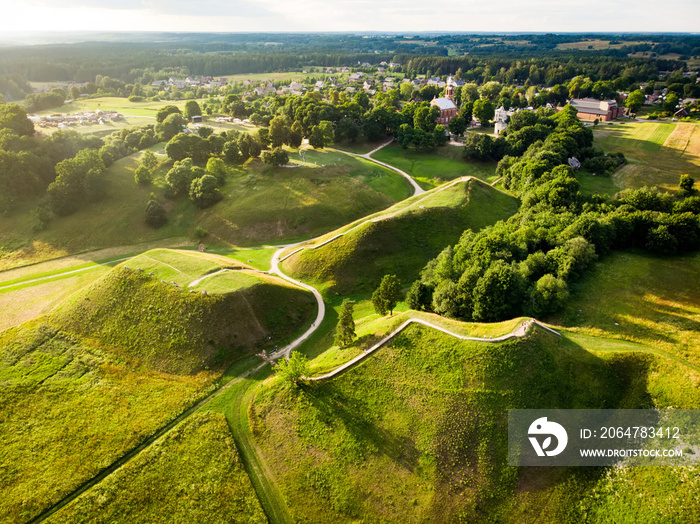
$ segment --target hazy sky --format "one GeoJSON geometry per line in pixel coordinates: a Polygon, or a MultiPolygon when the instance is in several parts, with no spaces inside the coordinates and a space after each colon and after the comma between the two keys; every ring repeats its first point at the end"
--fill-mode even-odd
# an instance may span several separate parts
{"type": "Polygon", "coordinates": [[[481,31],[622,32],[649,31],[700,32],[700,0],[668,0],[660,3],[647,0],[576,0],[313,0],[0,0],[0,7],[4,20],[13,22],[4,24],[3,31],[60,30],[125,31],[206,31],[239,32],[292,31],[481,31]]]}

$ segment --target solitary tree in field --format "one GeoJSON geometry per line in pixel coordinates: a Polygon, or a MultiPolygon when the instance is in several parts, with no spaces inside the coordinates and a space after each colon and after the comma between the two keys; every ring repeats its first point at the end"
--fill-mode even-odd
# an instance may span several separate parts
{"type": "Polygon", "coordinates": [[[156,228],[160,227],[167,222],[166,212],[163,206],[156,198],[154,194],[151,194],[146,206],[145,215],[145,222],[150,226],[156,228]]]}
{"type": "Polygon", "coordinates": [[[354,302],[345,298],[342,304],[338,325],[336,330],[335,341],[340,347],[345,347],[352,343],[356,336],[355,329],[355,323],[353,318],[354,302]]]}
{"type": "Polygon", "coordinates": [[[299,385],[300,379],[304,376],[308,375],[310,368],[308,360],[301,352],[293,351],[289,359],[288,360],[283,358],[278,361],[275,371],[282,381],[287,387],[295,387],[299,385]]]}
{"type": "Polygon", "coordinates": [[[152,174],[150,170],[143,165],[141,165],[136,168],[135,173],[134,179],[137,184],[145,185],[149,184],[152,180],[152,174]]]}
{"type": "Polygon", "coordinates": [[[681,190],[682,190],[687,194],[693,193],[693,188],[695,180],[691,176],[687,174],[683,174],[680,178],[679,186],[681,190]]]}
{"type": "Polygon", "coordinates": [[[379,287],[375,291],[372,296],[372,301],[375,311],[382,316],[388,312],[391,316],[395,307],[401,299],[401,287],[397,275],[385,275],[382,280],[379,287]]]}

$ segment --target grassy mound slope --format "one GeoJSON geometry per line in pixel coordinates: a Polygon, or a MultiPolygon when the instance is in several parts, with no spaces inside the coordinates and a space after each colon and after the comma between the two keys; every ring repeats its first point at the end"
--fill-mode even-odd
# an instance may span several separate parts
{"type": "Polygon", "coordinates": [[[351,522],[365,519],[384,522],[524,522],[579,522],[578,498],[597,478],[586,468],[558,469],[544,472],[535,479],[527,471],[507,466],[507,408],[605,408],[640,405],[648,401],[645,383],[635,378],[646,369],[644,361],[631,354],[614,359],[598,358],[567,339],[538,330],[528,337],[495,344],[460,341],[422,326],[412,326],[363,364],[326,383],[306,387],[297,394],[276,386],[263,391],[250,411],[251,428],[264,458],[275,474],[296,520],[307,522],[351,522]]]}
{"type": "Polygon", "coordinates": [[[133,522],[168,523],[173,522],[242,523],[251,524],[268,522],[239,458],[224,416],[209,412],[194,416],[161,438],[133,460],[51,517],[47,522],[62,523],[76,523],[89,521],[94,523],[133,522]]]}
{"type": "MultiPolygon", "coordinates": [[[[190,293],[186,290],[168,283],[163,283],[154,276],[121,266],[73,297],[53,313],[51,321],[68,332],[95,340],[102,346],[127,359],[146,364],[149,368],[169,373],[188,374],[229,362],[235,356],[242,356],[292,335],[302,323],[310,320],[315,311],[315,301],[311,293],[291,286],[279,279],[253,277],[251,272],[245,276],[258,279],[256,283],[229,293],[215,294],[190,293]]],[[[200,287],[205,287],[206,279],[200,287]]]]}
{"type": "Polygon", "coordinates": [[[0,332],[0,475],[0,523],[7,524],[27,521],[106,467],[204,394],[217,375],[211,371],[185,376],[167,375],[134,366],[114,358],[113,354],[93,346],[48,324],[37,321],[0,332]]]}
{"type": "Polygon", "coordinates": [[[700,282],[700,253],[677,257],[655,257],[645,253],[617,252],[607,256],[573,288],[572,298],[564,311],[552,319],[555,323],[566,326],[577,332],[609,339],[628,340],[647,345],[700,367],[700,289],[691,283],[700,282]]]}
{"type": "Polygon", "coordinates": [[[427,194],[412,198],[409,205],[402,203],[382,214],[377,222],[369,222],[324,246],[317,249],[301,251],[284,262],[284,268],[296,277],[319,282],[328,282],[331,288],[343,294],[350,292],[365,291],[374,288],[385,274],[397,274],[402,281],[414,280],[425,264],[447,246],[455,244],[464,230],[469,228],[476,230],[508,217],[517,210],[517,200],[475,179],[468,179],[441,190],[437,189],[427,194]]]}

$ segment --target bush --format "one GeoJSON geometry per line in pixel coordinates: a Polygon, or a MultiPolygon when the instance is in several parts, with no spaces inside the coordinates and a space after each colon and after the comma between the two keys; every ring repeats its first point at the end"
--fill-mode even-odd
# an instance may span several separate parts
{"type": "Polygon", "coordinates": [[[158,228],[164,225],[167,221],[167,217],[166,212],[162,204],[156,200],[155,196],[151,193],[149,200],[146,205],[145,216],[145,221],[147,225],[154,228],[158,228]]]}
{"type": "Polygon", "coordinates": [[[218,202],[223,199],[223,195],[218,187],[219,183],[216,177],[207,174],[192,181],[190,188],[189,195],[192,202],[199,208],[206,208],[218,202]]]}
{"type": "Polygon", "coordinates": [[[280,148],[277,148],[271,151],[264,151],[261,156],[262,160],[264,163],[276,166],[284,165],[288,164],[289,160],[288,153],[284,150],[280,148]]]}
{"type": "Polygon", "coordinates": [[[151,183],[153,175],[150,170],[143,165],[138,166],[135,171],[134,178],[136,183],[142,185],[147,185],[151,183]]]}

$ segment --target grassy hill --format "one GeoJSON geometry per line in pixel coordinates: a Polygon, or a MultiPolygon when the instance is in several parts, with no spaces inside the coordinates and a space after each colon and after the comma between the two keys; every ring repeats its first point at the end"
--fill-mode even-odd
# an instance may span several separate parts
{"type": "Polygon", "coordinates": [[[249,270],[220,272],[223,266],[242,265],[230,259],[214,255],[156,249],[115,268],[59,306],[52,315],[0,332],[0,459],[0,523],[26,522],[105,468],[213,389],[228,363],[237,358],[283,342],[312,320],[316,307],[313,296],[278,279],[249,270]],[[183,279],[181,287],[160,280],[170,272],[183,279]],[[187,290],[187,280],[206,278],[195,289],[187,290]],[[138,272],[137,264],[152,264],[138,272]],[[211,283],[206,295],[201,292],[211,283]]]}
{"type": "Polygon", "coordinates": [[[243,246],[277,243],[319,235],[366,215],[386,208],[409,195],[408,185],[402,177],[390,169],[334,151],[308,151],[306,165],[292,168],[266,166],[258,159],[251,160],[242,166],[231,167],[223,189],[224,199],[209,209],[199,210],[184,196],[171,200],[164,198],[164,178],[170,165],[166,162],[158,169],[152,186],[138,186],[134,180],[134,171],[139,165],[140,153],[120,160],[108,169],[106,196],[102,201],[87,205],[72,215],[54,219],[46,230],[37,232],[32,229],[35,223],[33,211],[40,201],[30,201],[0,222],[0,268],[9,268],[67,255],[106,247],[174,239],[175,245],[183,245],[182,239],[194,239],[195,228],[199,227],[209,233],[204,242],[227,246],[243,246]],[[151,192],[156,194],[167,209],[168,223],[160,229],[153,229],[144,224],[145,206],[151,192]]]}
{"type": "MultiPolygon", "coordinates": [[[[296,277],[318,282],[326,282],[331,290],[343,293],[372,290],[385,274],[397,274],[402,281],[409,281],[416,278],[420,270],[446,246],[455,244],[464,230],[470,228],[476,230],[507,218],[517,210],[517,200],[475,179],[460,180],[448,187],[439,188],[401,203],[383,213],[375,215],[372,221],[353,229],[345,235],[319,248],[300,251],[284,262],[284,269],[296,277]]],[[[325,236],[328,238],[349,228],[344,228],[325,236]]]]}
{"type": "Polygon", "coordinates": [[[186,284],[222,268],[211,260],[221,258],[231,266],[232,261],[223,257],[165,250],[148,252],[119,266],[60,306],[51,316],[51,321],[65,331],[92,340],[123,358],[145,364],[149,368],[168,373],[189,374],[221,365],[288,337],[315,313],[315,300],[309,292],[291,286],[283,280],[250,271],[221,273],[201,281],[198,286],[189,289],[186,284]],[[151,266],[137,270],[141,262],[151,262],[151,266]],[[175,276],[179,282],[163,280],[169,276],[175,276]]]}
{"type": "Polygon", "coordinates": [[[267,523],[266,518],[238,455],[224,416],[209,412],[195,415],[157,441],[133,460],[48,519],[50,523],[79,523],[88,520],[95,523],[136,522],[164,523],[179,522],[194,522],[221,523],[239,522],[248,524],[267,523]]]}
{"type": "MultiPolygon", "coordinates": [[[[333,380],[293,392],[272,384],[260,391],[249,413],[251,429],[262,455],[282,489],[294,519],[306,522],[354,522],[364,519],[385,522],[582,522],[579,502],[605,472],[586,468],[554,468],[536,472],[507,466],[507,408],[604,408],[649,406],[650,399],[646,381],[651,357],[634,354],[596,356],[571,340],[538,330],[527,337],[496,344],[460,341],[428,328],[413,325],[364,363],[333,380]]],[[[686,492],[685,503],[690,503],[692,493],[686,492]]]]}

